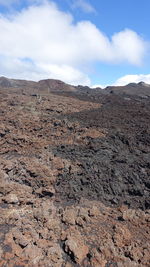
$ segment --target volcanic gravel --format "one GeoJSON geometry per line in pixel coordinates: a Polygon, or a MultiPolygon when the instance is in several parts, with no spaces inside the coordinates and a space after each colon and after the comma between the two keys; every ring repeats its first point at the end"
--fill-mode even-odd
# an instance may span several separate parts
{"type": "Polygon", "coordinates": [[[140,86],[140,94],[134,95],[140,85],[129,95],[117,90],[117,94],[107,91],[103,92],[99,89],[91,90],[86,87],[73,87],[56,80],[48,80],[37,83],[0,78],[0,267],[22,267],[106,267],[110,266],[123,267],[150,267],[150,117],[150,99],[140,86]]]}
{"type": "MultiPolygon", "coordinates": [[[[150,209],[150,146],[150,102],[147,100],[137,100],[133,99],[129,101],[117,96],[108,96],[103,99],[103,104],[101,108],[87,111],[76,112],[63,116],[66,120],[79,122],[80,126],[89,128],[91,127],[104,129],[102,130],[107,132],[103,138],[92,138],[87,136],[86,145],[61,145],[53,148],[53,152],[63,158],[71,160],[73,163],[77,158],[80,163],[80,170],[76,172],[71,173],[66,170],[58,176],[56,187],[57,193],[66,203],[77,201],[83,197],[90,199],[99,200],[110,205],[116,205],[124,203],[131,207],[145,209],[150,209]]],[[[71,129],[80,135],[80,129],[71,129]]]]}

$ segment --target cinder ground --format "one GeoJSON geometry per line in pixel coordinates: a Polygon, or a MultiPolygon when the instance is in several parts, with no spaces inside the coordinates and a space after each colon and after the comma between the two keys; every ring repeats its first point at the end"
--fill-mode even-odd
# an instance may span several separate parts
{"type": "Polygon", "coordinates": [[[117,267],[150,266],[150,117],[150,98],[143,98],[133,96],[127,97],[111,94],[94,97],[92,93],[61,92],[54,94],[51,90],[47,90],[42,82],[43,88],[23,88],[0,88],[0,95],[0,267],[19,267],[27,266],[32,267],[69,267],[73,266],[84,267],[117,267]]]}

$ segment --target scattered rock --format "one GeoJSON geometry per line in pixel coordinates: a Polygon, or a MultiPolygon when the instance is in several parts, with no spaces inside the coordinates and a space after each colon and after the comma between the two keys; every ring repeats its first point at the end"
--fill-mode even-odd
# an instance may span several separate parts
{"type": "Polygon", "coordinates": [[[93,216],[91,217],[95,216],[99,216],[100,215],[100,211],[98,207],[94,206],[89,210],[89,216],[93,216]]]}
{"type": "Polygon", "coordinates": [[[62,260],[62,252],[63,252],[59,245],[54,243],[53,242],[53,246],[52,247],[48,249],[48,258],[49,258],[51,263],[52,263],[52,266],[54,266],[53,264],[55,264],[55,266],[60,266],[61,266],[62,260]]]}
{"type": "Polygon", "coordinates": [[[27,259],[29,260],[30,264],[38,264],[39,262],[43,257],[44,256],[43,253],[42,249],[37,247],[37,246],[29,244],[24,250],[23,252],[23,256],[27,259]]]}
{"type": "Polygon", "coordinates": [[[9,193],[11,194],[9,194],[5,197],[3,198],[4,202],[8,203],[9,204],[18,204],[19,202],[17,195],[13,194],[9,193]]]}
{"type": "Polygon", "coordinates": [[[128,247],[131,243],[132,237],[131,233],[127,227],[122,225],[115,225],[114,228],[114,232],[113,239],[116,246],[117,244],[118,248],[121,248],[128,245],[128,247]]]}
{"type": "Polygon", "coordinates": [[[82,237],[79,232],[75,231],[76,232],[71,232],[70,235],[67,236],[67,240],[65,242],[65,252],[68,253],[73,261],[77,262],[77,263],[81,264],[84,259],[87,255],[89,250],[88,246],[85,245],[82,237]]]}
{"type": "Polygon", "coordinates": [[[63,222],[67,223],[65,224],[75,225],[76,222],[77,212],[74,208],[68,208],[70,209],[66,209],[63,213],[63,222]]]}
{"type": "Polygon", "coordinates": [[[17,230],[14,231],[13,229],[13,238],[16,244],[20,245],[22,248],[26,247],[30,242],[32,240],[28,240],[22,233],[17,230]]]}

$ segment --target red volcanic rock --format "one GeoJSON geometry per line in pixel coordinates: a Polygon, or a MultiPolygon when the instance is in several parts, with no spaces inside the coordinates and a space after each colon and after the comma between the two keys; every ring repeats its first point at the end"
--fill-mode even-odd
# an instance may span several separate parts
{"type": "Polygon", "coordinates": [[[68,209],[68,208],[64,211],[63,216],[63,222],[67,223],[65,224],[75,225],[77,216],[77,211],[75,209],[71,208],[68,209]]]}
{"type": "Polygon", "coordinates": [[[76,262],[80,264],[82,264],[83,261],[86,257],[89,251],[89,247],[84,244],[83,238],[79,232],[77,231],[70,231],[70,234],[67,235],[67,240],[65,242],[65,250],[70,256],[76,262]]]}
{"type": "Polygon", "coordinates": [[[24,250],[23,253],[23,257],[29,261],[30,261],[30,264],[38,265],[38,264],[43,258],[44,257],[42,249],[37,247],[37,246],[29,244],[24,250]]]}
{"type": "Polygon", "coordinates": [[[12,204],[17,204],[19,202],[18,197],[14,194],[10,194],[12,193],[9,194],[5,197],[1,199],[3,200],[7,203],[12,204]]]}
{"type": "Polygon", "coordinates": [[[114,227],[114,231],[113,240],[115,244],[116,245],[121,248],[128,245],[128,247],[131,243],[132,237],[131,233],[126,226],[120,225],[115,225],[114,227]]]}
{"type": "Polygon", "coordinates": [[[61,266],[61,265],[63,261],[63,260],[62,256],[63,252],[59,245],[54,243],[53,242],[53,246],[51,246],[48,250],[48,258],[49,258],[52,265],[53,266],[59,266],[57,267],[61,266]]]}

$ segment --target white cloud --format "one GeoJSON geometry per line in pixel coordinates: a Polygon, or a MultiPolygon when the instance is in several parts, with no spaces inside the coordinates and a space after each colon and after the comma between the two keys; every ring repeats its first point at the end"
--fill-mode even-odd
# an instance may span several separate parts
{"type": "Polygon", "coordinates": [[[77,69],[70,66],[53,64],[35,63],[27,59],[22,60],[15,58],[5,57],[1,57],[0,60],[0,70],[4,69],[3,70],[3,73],[1,73],[2,76],[6,76],[10,78],[26,79],[33,80],[37,81],[41,79],[48,79],[46,78],[59,79],[64,81],[67,83],[75,85],[81,84],[84,85],[89,85],[90,87],[91,83],[90,80],[88,76],[77,69]]]}
{"type": "Polygon", "coordinates": [[[57,79],[64,80],[68,83],[72,84],[77,85],[80,83],[84,85],[91,85],[91,84],[90,80],[86,74],[84,74],[78,70],[70,66],[65,65],[61,65],[47,64],[46,65],[42,65],[38,66],[43,70],[45,69],[45,72],[47,72],[47,76],[49,76],[49,78],[53,78],[57,79]]]}
{"type": "Polygon", "coordinates": [[[114,35],[113,34],[112,40],[115,52],[116,59],[120,60],[124,60],[123,59],[131,63],[139,65],[142,63],[142,55],[143,55],[145,50],[145,46],[143,45],[143,41],[141,37],[135,32],[128,29],[125,30],[114,35]]]}
{"type": "Polygon", "coordinates": [[[118,86],[122,86],[126,85],[130,83],[138,83],[142,81],[142,82],[146,82],[144,83],[150,84],[150,74],[141,74],[137,75],[126,75],[118,79],[117,80],[113,85],[118,86]]]}
{"type": "Polygon", "coordinates": [[[93,89],[99,88],[103,89],[107,86],[109,85],[96,84],[95,84],[90,87],[93,89]]]}
{"type": "Polygon", "coordinates": [[[94,7],[88,2],[84,0],[76,0],[72,2],[74,3],[73,4],[72,7],[75,8],[79,8],[83,10],[84,12],[89,13],[96,13],[96,11],[94,7]]]}
{"type": "MultiPolygon", "coordinates": [[[[40,5],[33,5],[13,15],[8,16],[0,15],[0,33],[1,37],[0,48],[0,75],[12,76],[29,79],[33,78],[37,80],[43,78],[57,78],[73,84],[83,84],[88,83],[90,86],[90,80],[84,72],[84,66],[88,66],[89,63],[97,62],[101,61],[114,63],[127,62],[133,64],[137,64],[141,63],[147,48],[146,42],[135,32],[127,29],[114,35],[110,39],[93,24],[89,21],[82,21],[75,23],[71,14],[60,11],[54,3],[47,1],[40,5]]],[[[33,0],[28,1],[34,2],[33,0]]]]}
{"type": "Polygon", "coordinates": [[[95,88],[99,87],[103,89],[107,87],[108,86],[124,86],[130,83],[135,83],[144,82],[146,84],[150,84],[150,74],[137,74],[133,75],[126,75],[119,78],[112,84],[107,84],[103,85],[101,84],[97,84],[90,87],[95,88]]]}
{"type": "MultiPolygon", "coordinates": [[[[6,0],[8,1],[4,0],[0,0],[0,5],[6,7],[6,8],[10,8],[14,5],[18,5],[22,3],[21,2],[20,0],[6,0]]],[[[48,0],[25,0],[25,2],[27,5],[30,4],[43,4],[48,2],[48,0]]]]}

